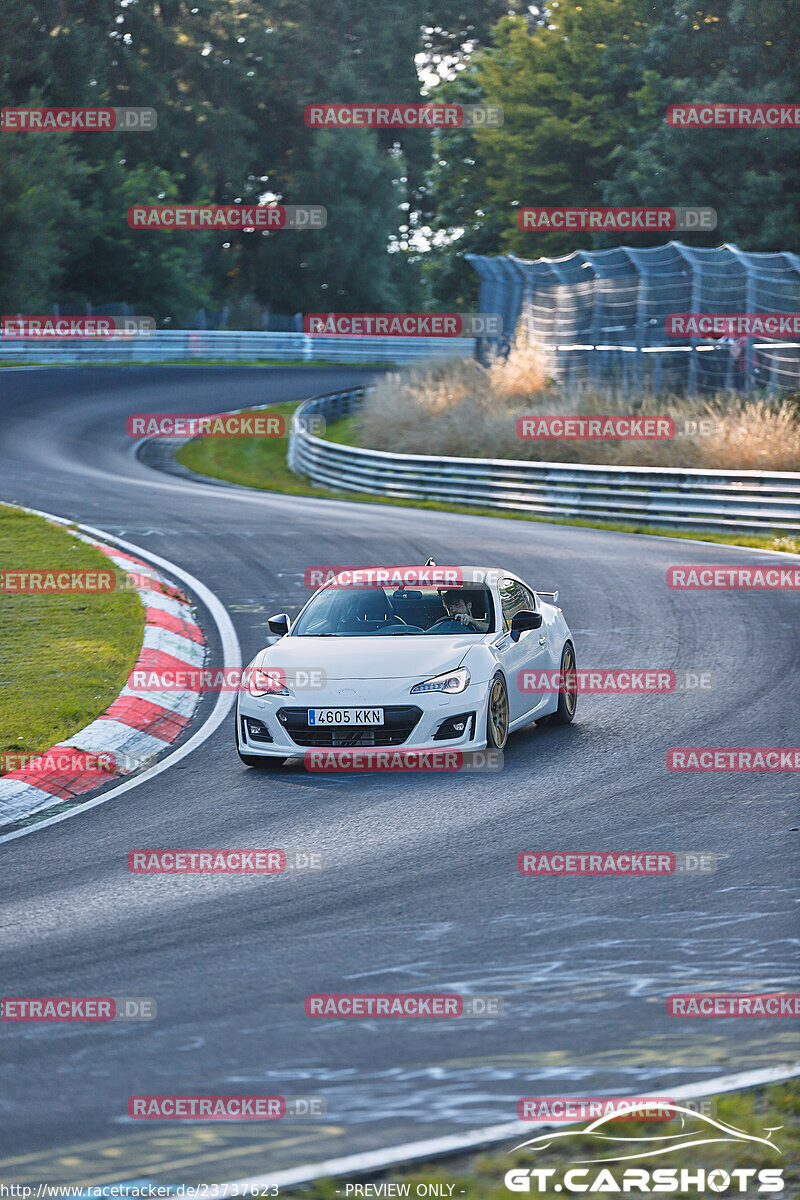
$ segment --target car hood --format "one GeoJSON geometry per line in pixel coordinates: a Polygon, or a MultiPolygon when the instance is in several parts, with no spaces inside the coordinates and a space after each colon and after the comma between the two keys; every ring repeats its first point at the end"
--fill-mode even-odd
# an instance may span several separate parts
{"type": "Polygon", "coordinates": [[[423,634],[399,636],[388,635],[345,637],[285,637],[261,652],[257,661],[258,667],[281,668],[287,671],[303,668],[323,670],[329,680],[360,679],[423,679],[456,668],[470,648],[481,643],[482,639],[471,635],[440,636],[423,634]]]}

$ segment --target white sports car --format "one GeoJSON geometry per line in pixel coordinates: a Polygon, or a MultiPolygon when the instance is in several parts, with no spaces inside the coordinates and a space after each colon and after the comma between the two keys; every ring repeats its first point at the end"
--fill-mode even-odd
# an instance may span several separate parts
{"type": "Polygon", "coordinates": [[[246,766],[267,766],[302,757],[308,748],[343,747],[480,750],[504,747],[509,733],[536,721],[572,722],[576,710],[575,651],[570,630],[557,603],[558,593],[536,592],[510,571],[489,568],[428,566],[424,568],[364,568],[340,572],[315,592],[292,623],[285,612],[269,618],[268,625],[279,640],[261,650],[245,671],[236,706],[236,748],[246,766]],[[548,684],[560,672],[561,686],[548,684]]]}

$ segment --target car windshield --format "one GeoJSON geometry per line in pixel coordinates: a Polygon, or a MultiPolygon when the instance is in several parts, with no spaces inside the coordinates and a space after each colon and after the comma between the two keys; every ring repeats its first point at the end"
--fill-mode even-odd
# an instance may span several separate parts
{"type": "Polygon", "coordinates": [[[293,636],[364,636],[463,635],[479,637],[494,628],[492,596],[487,586],[466,584],[458,587],[427,586],[394,588],[377,586],[344,587],[333,584],[317,595],[300,616],[291,631],[293,636]]]}

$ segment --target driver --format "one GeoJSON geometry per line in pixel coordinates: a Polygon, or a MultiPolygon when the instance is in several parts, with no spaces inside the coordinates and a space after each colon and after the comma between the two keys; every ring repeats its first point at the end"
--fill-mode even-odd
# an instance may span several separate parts
{"type": "Polygon", "coordinates": [[[468,628],[478,632],[487,632],[489,627],[489,618],[481,619],[472,616],[472,599],[467,596],[463,590],[455,589],[441,592],[441,599],[447,613],[450,618],[459,622],[468,628]]]}

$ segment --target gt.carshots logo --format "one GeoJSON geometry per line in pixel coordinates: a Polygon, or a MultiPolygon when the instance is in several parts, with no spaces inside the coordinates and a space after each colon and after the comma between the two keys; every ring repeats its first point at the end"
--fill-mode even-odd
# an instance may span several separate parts
{"type": "Polygon", "coordinates": [[[668,567],[666,577],[667,587],[678,590],[800,590],[800,567],[739,566],[697,565],[668,567]]]}
{"type": "Polygon", "coordinates": [[[596,230],[634,232],[663,231],[713,231],[717,225],[716,211],[711,208],[689,207],[644,207],[640,206],[578,207],[531,206],[517,209],[517,222],[520,229],[528,231],[551,230],[596,230]]]}
{"type": "Polygon", "coordinates": [[[123,316],[81,317],[36,315],[32,316],[0,316],[0,337],[9,340],[21,340],[108,339],[122,339],[150,335],[155,332],[156,323],[153,317],[123,316]]]}
{"type": "Polygon", "coordinates": [[[304,119],[307,126],[316,129],[341,129],[364,128],[395,129],[426,129],[472,127],[497,127],[503,125],[503,110],[501,106],[482,104],[465,105],[455,104],[417,104],[384,102],[364,104],[320,103],[305,106],[304,119]]]}
{"type": "Polygon", "coordinates": [[[503,331],[503,318],[497,314],[413,313],[316,313],[303,316],[303,328],[305,333],[316,336],[362,337],[366,336],[383,337],[389,336],[406,337],[461,337],[500,336],[503,331]]]}
{"type": "Polygon", "coordinates": [[[128,207],[127,224],[133,229],[219,229],[242,230],[321,229],[327,224],[327,210],[321,205],[288,205],[196,204],[145,204],[128,207]]]}
{"type": "Polygon", "coordinates": [[[257,1095],[138,1095],[130,1097],[127,1104],[128,1116],[135,1119],[172,1120],[268,1120],[289,1117],[320,1117],[326,1114],[326,1101],[321,1097],[293,1097],[257,1095]]]}
{"type": "Polygon", "coordinates": [[[606,1164],[627,1162],[694,1151],[699,1147],[727,1147],[737,1152],[744,1148],[751,1152],[756,1151],[768,1161],[781,1156],[781,1149],[770,1139],[776,1127],[764,1129],[765,1137],[745,1132],[710,1113],[659,1097],[652,1102],[661,1106],[659,1115],[653,1119],[673,1121],[678,1131],[672,1134],[661,1130],[645,1136],[637,1133],[629,1137],[613,1128],[613,1123],[628,1116],[612,1108],[585,1127],[545,1132],[513,1147],[508,1153],[530,1150],[535,1153],[557,1147],[568,1150],[572,1141],[581,1157],[571,1160],[578,1165],[570,1167],[515,1167],[505,1172],[504,1181],[507,1190],[514,1193],[628,1194],[632,1193],[731,1194],[781,1192],[784,1188],[783,1169],[770,1167],[725,1169],[714,1166],[670,1167],[625,1166],[612,1173],[606,1164]],[[594,1138],[598,1139],[597,1157],[586,1157],[593,1152],[585,1144],[594,1138]]]}
{"type": "Polygon", "coordinates": [[[157,112],[154,108],[140,107],[25,107],[0,107],[0,130],[32,132],[41,131],[55,132],[74,131],[89,132],[112,131],[153,131],[157,125],[157,112]]]}
{"type": "Polygon", "coordinates": [[[305,996],[304,1011],[308,1017],[357,1018],[448,1018],[503,1016],[503,999],[499,996],[489,996],[416,993],[412,994],[318,994],[305,996]]]}

